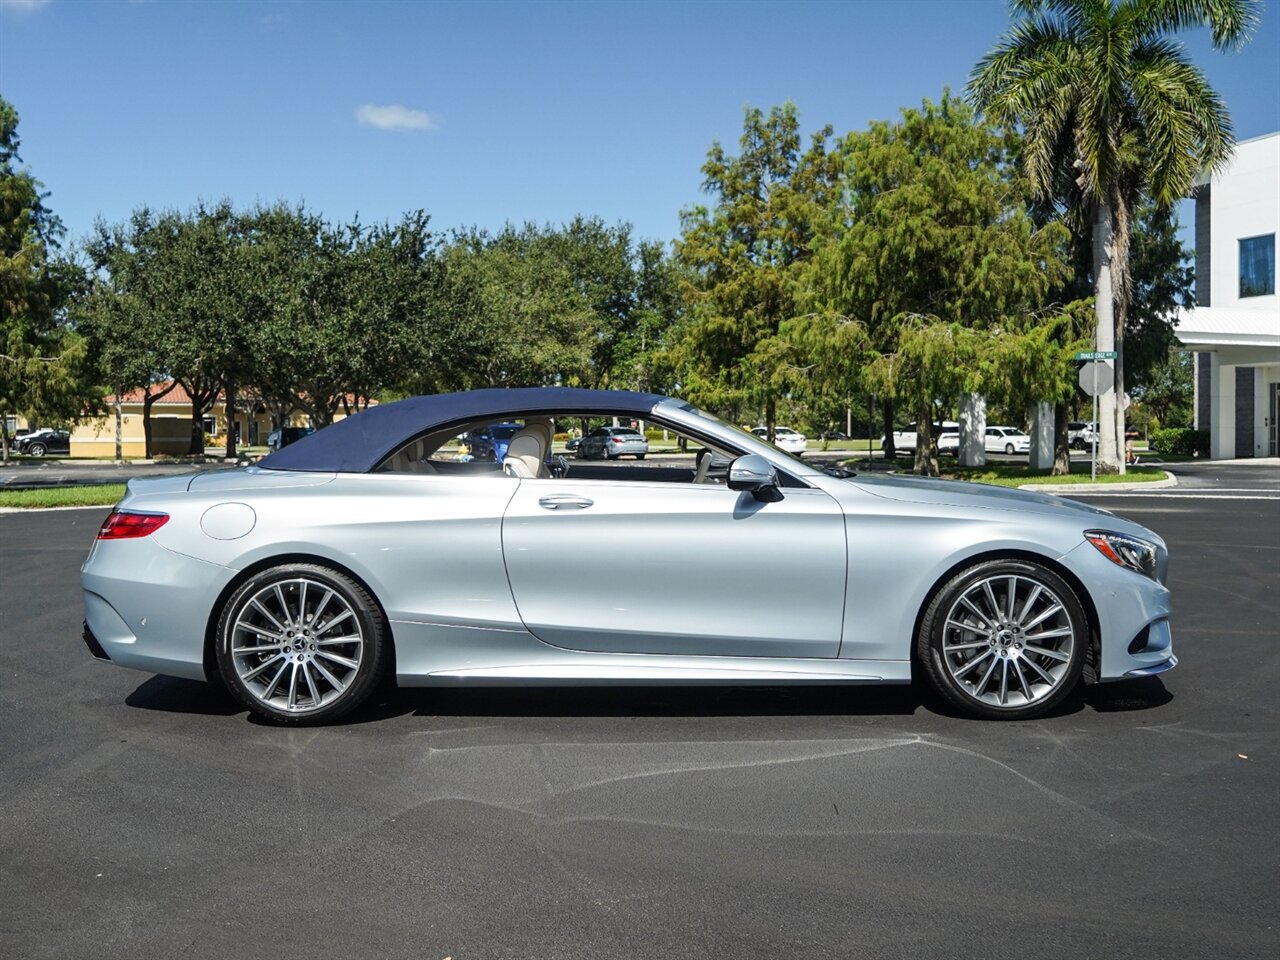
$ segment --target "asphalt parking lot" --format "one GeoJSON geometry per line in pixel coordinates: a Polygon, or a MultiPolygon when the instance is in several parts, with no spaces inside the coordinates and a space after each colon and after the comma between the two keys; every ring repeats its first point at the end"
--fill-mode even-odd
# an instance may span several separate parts
{"type": "Polygon", "coordinates": [[[915,688],[392,691],[339,727],[286,731],[253,723],[225,694],[205,686],[96,664],[81,645],[78,567],[105,510],[0,515],[0,956],[20,958],[376,957],[380,958],[961,957],[1276,957],[1280,947],[1280,485],[1266,468],[1244,468],[1157,493],[1113,494],[1090,501],[1154,527],[1171,545],[1178,669],[1160,678],[1093,688],[1044,721],[997,724],[957,719],[915,688]]]}

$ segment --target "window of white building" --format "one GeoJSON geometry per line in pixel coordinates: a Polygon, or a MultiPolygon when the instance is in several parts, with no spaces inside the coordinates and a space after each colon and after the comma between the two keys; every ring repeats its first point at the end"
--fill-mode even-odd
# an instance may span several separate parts
{"type": "Polygon", "coordinates": [[[1268,234],[1239,240],[1239,294],[1240,298],[1275,295],[1275,234],[1268,234]]]}

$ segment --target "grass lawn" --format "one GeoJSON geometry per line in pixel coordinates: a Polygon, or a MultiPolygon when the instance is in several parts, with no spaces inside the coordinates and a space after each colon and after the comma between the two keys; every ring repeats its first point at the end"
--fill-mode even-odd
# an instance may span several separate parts
{"type": "Polygon", "coordinates": [[[40,508],[74,506],[113,506],[125,493],[125,484],[107,484],[109,485],[41,488],[18,490],[0,490],[0,508],[40,508]]]}
{"type": "MultiPolygon", "coordinates": [[[[1072,462],[1070,475],[1054,476],[1045,470],[1033,470],[1028,466],[1016,464],[991,464],[981,467],[966,468],[953,464],[941,465],[942,475],[947,478],[1015,487],[1027,484],[1087,484],[1091,482],[1090,466],[1086,463],[1072,462]]],[[[1137,466],[1128,468],[1124,475],[1108,474],[1099,474],[1096,480],[1100,483],[1154,482],[1166,479],[1165,471],[1156,467],[1137,466]]]]}

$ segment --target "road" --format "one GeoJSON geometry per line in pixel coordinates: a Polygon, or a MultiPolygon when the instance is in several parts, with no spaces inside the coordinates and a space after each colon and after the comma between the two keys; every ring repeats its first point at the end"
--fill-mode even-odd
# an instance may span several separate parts
{"type": "MultiPolygon", "coordinates": [[[[6,659],[0,694],[0,955],[24,958],[438,958],[903,957],[1273,957],[1280,953],[1280,694],[1280,490],[1260,500],[1114,495],[1092,501],[1153,527],[1171,544],[1178,670],[1147,681],[1095,687],[1043,721],[996,724],[958,719],[916,689],[449,690],[389,693],[339,727],[287,731],[257,724],[216,688],[98,665],[80,645],[77,570],[104,510],[0,515],[0,622],[6,659]]],[[[1260,484],[1226,475],[1205,478],[1205,491],[1260,484]]]]}

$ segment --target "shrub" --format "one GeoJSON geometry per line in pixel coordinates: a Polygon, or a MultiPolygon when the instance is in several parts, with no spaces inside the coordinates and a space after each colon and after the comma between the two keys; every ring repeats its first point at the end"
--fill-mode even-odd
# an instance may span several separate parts
{"type": "Polygon", "coordinates": [[[1168,428],[1151,431],[1150,445],[1153,450],[1162,454],[1203,457],[1209,456],[1209,431],[1186,428],[1168,428]]]}

